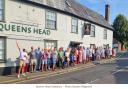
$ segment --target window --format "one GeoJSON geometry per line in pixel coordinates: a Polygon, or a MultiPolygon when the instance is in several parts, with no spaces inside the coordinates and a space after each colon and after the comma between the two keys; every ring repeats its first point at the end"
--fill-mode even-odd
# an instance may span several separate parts
{"type": "Polygon", "coordinates": [[[4,5],[3,7],[4,3],[4,0],[0,0],[0,21],[3,21],[4,17],[4,5]]]}
{"type": "Polygon", "coordinates": [[[5,38],[0,38],[0,62],[3,62],[5,59],[5,38]]]}
{"type": "Polygon", "coordinates": [[[56,13],[52,11],[46,11],[46,28],[50,29],[54,29],[55,31],[56,27],[56,13]]]}
{"type": "Polygon", "coordinates": [[[95,37],[95,26],[93,25],[91,25],[91,35],[90,33],[91,37],[95,37]]]}
{"type": "Polygon", "coordinates": [[[78,33],[78,20],[76,18],[72,18],[72,27],[71,32],[74,33],[78,33]]]}
{"type": "Polygon", "coordinates": [[[104,29],[104,39],[107,39],[107,29],[104,29]]]}

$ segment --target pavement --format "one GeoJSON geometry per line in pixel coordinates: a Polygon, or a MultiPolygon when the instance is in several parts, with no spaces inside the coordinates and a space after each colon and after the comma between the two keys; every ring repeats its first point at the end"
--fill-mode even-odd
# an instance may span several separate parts
{"type": "MultiPolygon", "coordinates": [[[[71,73],[71,74],[74,73],[76,74],[80,72],[79,71],[86,73],[89,72],[88,69],[90,70],[92,68],[97,68],[96,65],[97,67],[99,63],[100,65],[113,62],[116,58],[112,58],[114,59],[106,59],[98,61],[92,62],[85,64],[80,64],[73,67],[71,67],[63,69],[58,69],[55,71],[40,72],[30,73],[27,74],[27,77],[22,77],[19,79],[17,79],[16,74],[5,76],[0,76],[0,84],[10,84],[25,83],[25,84],[29,83],[27,84],[31,83],[29,84],[34,83],[34,84],[38,83],[36,84],[41,83],[41,84],[43,83],[38,81],[40,80],[38,79],[47,79],[45,80],[49,79],[49,82],[47,82],[46,83],[50,83],[50,80],[49,78],[56,78],[56,76],[60,76],[63,75],[63,76],[67,75],[71,73]],[[31,82],[33,81],[37,80],[36,81],[38,82],[31,82]]],[[[121,52],[117,54],[117,57],[119,57],[123,55],[124,55],[125,52],[121,52]]],[[[97,80],[98,79],[94,80],[97,81],[97,80]]],[[[44,84],[45,82],[43,82],[44,84]]],[[[64,78],[65,80],[65,77],[64,78]]]]}

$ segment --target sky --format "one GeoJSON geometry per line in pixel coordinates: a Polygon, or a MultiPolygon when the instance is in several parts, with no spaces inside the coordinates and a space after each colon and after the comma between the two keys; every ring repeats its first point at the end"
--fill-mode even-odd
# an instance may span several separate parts
{"type": "Polygon", "coordinates": [[[75,0],[77,1],[83,5],[84,5],[89,8],[95,11],[104,16],[105,12],[105,4],[108,3],[109,3],[110,7],[110,18],[109,22],[111,25],[118,14],[122,14],[125,15],[128,19],[128,0],[75,0]]]}

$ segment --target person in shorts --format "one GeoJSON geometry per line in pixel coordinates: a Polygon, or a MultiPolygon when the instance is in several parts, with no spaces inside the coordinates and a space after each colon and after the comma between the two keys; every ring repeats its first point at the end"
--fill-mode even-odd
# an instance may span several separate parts
{"type": "Polygon", "coordinates": [[[44,69],[46,72],[47,70],[47,66],[48,62],[47,64],[48,54],[47,49],[43,49],[45,50],[41,50],[43,51],[41,55],[41,59],[42,67],[42,73],[44,69]]]}
{"type": "Polygon", "coordinates": [[[48,53],[47,63],[48,69],[49,70],[50,70],[51,64],[51,50],[49,49],[47,53],[48,53]]]}
{"type": "Polygon", "coordinates": [[[27,76],[25,75],[25,71],[24,71],[27,58],[28,57],[25,49],[21,50],[21,48],[19,46],[18,42],[16,41],[17,46],[20,54],[19,59],[20,59],[19,62],[19,67],[17,77],[20,78],[20,74],[21,72],[23,76],[27,76]]]}
{"type": "Polygon", "coordinates": [[[67,67],[69,67],[70,59],[70,48],[67,48],[67,49],[65,53],[65,57],[67,58],[65,58],[67,63],[67,67]]]}
{"type": "Polygon", "coordinates": [[[35,52],[33,45],[31,48],[30,54],[29,52],[30,58],[30,62],[31,68],[31,72],[36,72],[36,67],[37,63],[36,56],[36,50],[35,52]]]}
{"type": "Polygon", "coordinates": [[[24,68],[25,73],[28,73],[29,71],[30,57],[29,54],[30,53],[26,52],[27,53],[27,57],[25,61],[26,65],[25,63],[25,70],[24,68]]]}
{"type": "Polygon", "coordinates": [[[52,52],[51,54],[52,60],[52,65],[53,63],[52,67],[52,70],[55,71],[56,64],[57,60],[58,53],[56,47],[55,47],[52,52]]]}

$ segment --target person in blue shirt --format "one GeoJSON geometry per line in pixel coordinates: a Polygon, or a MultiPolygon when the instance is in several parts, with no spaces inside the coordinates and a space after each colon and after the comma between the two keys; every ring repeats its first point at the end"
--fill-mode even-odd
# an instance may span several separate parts
{"type": "Polygon", "coordinates": [[[36,49],[35,53],[36,51],[36,56],[37,62],[36,69],[39,70],[41,69],[41,51],[39,46],[38,49],[36,49]]]}

